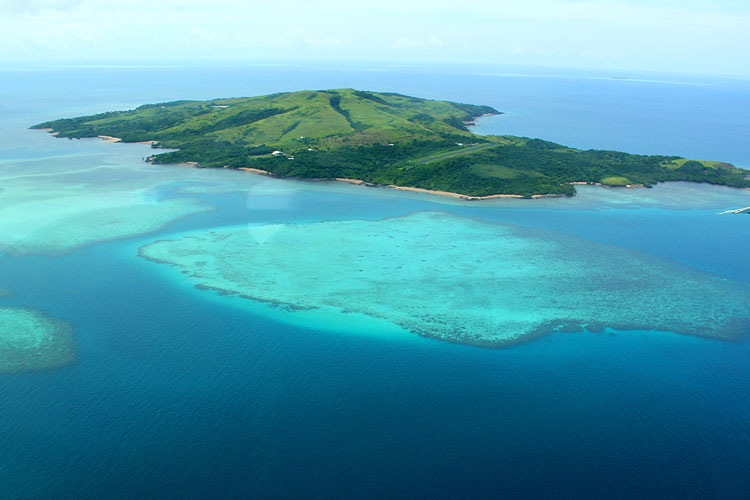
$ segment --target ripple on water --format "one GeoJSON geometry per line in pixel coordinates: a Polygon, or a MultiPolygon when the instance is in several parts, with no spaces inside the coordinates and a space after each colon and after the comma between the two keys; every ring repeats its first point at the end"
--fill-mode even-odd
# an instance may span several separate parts
{"type": "Polygon", "coordinates": [[[611,328],[659,330],[730,340],[749,333],[750,286],[640,252],[546,231],[484,222],[440,212],[423,212],[379,221],[331,221],[297,225],[280,224],[198,231],[171,240],[159,241],[141,248],[142,257],[176,266],[198,287],[215,289],[258,300],[285,304],[298,308],[316,308],[359,313],[389,321],[415,333],[450,341],[487,346],[500,346],[529,340],[551,331],[611,328]]]}

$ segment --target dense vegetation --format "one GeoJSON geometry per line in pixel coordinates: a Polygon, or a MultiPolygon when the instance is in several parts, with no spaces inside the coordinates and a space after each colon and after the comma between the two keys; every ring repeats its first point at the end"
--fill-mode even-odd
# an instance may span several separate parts
{"type": "Polygon", "coordinates": [[[157,163],[195,162],[204,167],[250,167],[265,170],[275,175],[308,178],[354,178],[377,184],[391,184],[460,193],[468,196],[557,194],[572,195],[575,191],[570,182],[588,182],[619,186],[681,180],[712,183],[738,187],[750,187],[749,173],[724,163],[688,160],[672,156],[648,156],[598,150],[580,151],[537,139],[474,135],[465,126],[476,116],[498,113],[491,107],[421,99],[395,94],[340,89],[283,93],[251,98],[222,99],[210,101],[183,101],[146,105],[133,110],[45,122],[32,128],[52,128],[60,137],[77,138],[105,135],[119,137],[125,142],[157,141],[156,147],[178,150],[155,155],[150,160],[157,163]]]}

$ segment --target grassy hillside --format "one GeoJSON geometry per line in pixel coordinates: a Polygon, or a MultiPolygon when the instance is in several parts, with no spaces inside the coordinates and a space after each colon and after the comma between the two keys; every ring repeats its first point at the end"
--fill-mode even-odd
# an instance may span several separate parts
{"type": "Polygon", "coordinates": [[[397,94],[338,89],[321,91],[302,91],[247,98],[218,99],[209,101],[180,101],[142,106],[133,110],[51,121],[31,127],[53,129],[58,137],[79,138],[104,135],[119,137],[125,142],[156,141],[158,147],[180,150],[153,156],[151,160],[158,163],[196,162],[205,167],[251,167],[266,170],[276,175],[309,178],[355,178],[378,184],[391,184],[454,192],[470,196],[485,196],[495,194],[574,194],[572,182],[599,182],[609,185],[650,184],[672,180],[709,182],[739,187],[750,187],[746,172],[724,163],[695,161],[671,156],[647,156],[608,151],[579,151],[545,141],[507,136],[480,136],[471,133],[465,125],[479,115],[498,113],[491,107],[421,99],[397,94]],[[284,155],[271,155],[279,149],[284,155]]]}

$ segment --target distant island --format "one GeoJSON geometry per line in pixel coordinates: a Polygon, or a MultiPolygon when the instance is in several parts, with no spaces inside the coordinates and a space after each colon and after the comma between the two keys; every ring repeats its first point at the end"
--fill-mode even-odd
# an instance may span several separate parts
{"type": "Polygon", "coordinates": [[[469,131],[477,117],[501,113],[492,107],[416,98],[399,94],[340,89],[280,93],[257,97],[173,102],[143,105],[135,109],[46,122],[30,128],[47,129],[58,137],[73,138],[102,137],[113,141],[150,143],[154,148],[177,149],[149,157],[152,163],[188,163],[198,167],[240,168],[276,176],[309,179],[328,179],[436,192],[472,199],[500,196],[574,196],[576,184],[597,184],[621,187],[648,186],[667,181],[693,181],[743,188],[750,187],[750,173],[727,163],[684,159],[676,156],[639,155],[613,151],[575,149],[539,139],[510,136],[486,136],[469,131]]]}

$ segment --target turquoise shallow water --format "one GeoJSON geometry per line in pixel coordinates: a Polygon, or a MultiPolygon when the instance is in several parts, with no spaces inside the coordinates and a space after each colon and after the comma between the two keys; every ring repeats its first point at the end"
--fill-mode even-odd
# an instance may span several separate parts
{"type": "MultiPolygon", "coordinates": [[[[716,211],[749,205],[747,192],[678,183],[640,192],[586,188],[573,200],[500,201],[479,205],[421,195],[346,185],[272,180],[234,172],[152,169],[139,163],[148,148],[89,141],[60,141],[22,127],[57,115],[74,115],[169,98],[253,94],[296,82],[310,88],[350,86],[390,90],[404,82],[402,92],[464,100],[473,95],[494,96],[489,105],[539,88],[554,111],[560,92],[595,98],[586,106],[623,112],[629,93],[617,94],[621,82],[540,78],[518,91],[514,78],[488,77],[396,71],[386,76],[349,70],[228,69],[220,80],[192,70],[59,71],[51,74],[19,73],[3,80],[0,211],[14,208],[23,196],[37,197],[23,213],[30,228],[59,205],[44,204],[46,193],[64,193],[78,185],[102,196],[67,215],[71,234],[100,221],[89,213],[106,202],[120,216],[112,221],[122,239],[69,248],[53,256],[5,251],[0,255],[0,287],[13,293],[0,299],[0,307],[28,307],[74,324],[78,361],[56,370],[0,375],[0,498],[65,498],[408,497],[435,498],[514,496],[524,498],[739,498],[749,486],[750,345],[646,330],[553,334],[499,351],[411,336],[393,325],[332,315],[292,321],[287,311],[196,288],[169,268],[137,257],[138,248],[153,241],[218,226],[253,227],[260,224],[383,219],[428,211],[546,231],[646,253],[650,257],[745,283],[750,282],[748,218],[715,215],[716,211]],[[153,224],[148,211],[187,197],[192,215],[153,224]],[[147,208],[137,222],[126,214],[133,203],[147,208]]],[[[676,95],[668,104],[689,122],[696,99],[702,108],[748,94],[740,84],[723,84],[676,95]]],[[[744,126],[738,118],[721,139],[695,156],[721,159],[740,139],[731,133],[744,126]]],[[[689,140],[681,130],[657,129],[671,152],[689,140]]],[[[581,147],[597,129],[586,113],[577,120],[581,147]]],[[[622,134],[599,129],[597,141],[621,148],[622,134]]],[[[646,86],[639,94],[646,103],[664,95],[646,86]]],[[[729,107],[715,107],[716,116],[731,116],[729,107]]],[[[526,125],[535,126],[531,110],[526,125]]]]}
{"type": "Polygon", "coordinates": [[[750,331],[750,287],[745,283],[705,273],[642,253],[561,235],[555,232],[481,221],[444,212],[423,211],[377,221],[348,220],[298,224],[273,224],[247,225],[190,232],[144,246],[139,251],[139,256],[178,268],[196,287],[229,293],[286,308],[290,317],[297,310],[327,311],[347,317],[351,312],[382,319],[415,333],[438,339],[494,348],[531,340],[552,331],[648,328],[729,340],[744,339],[750,331]]]}

